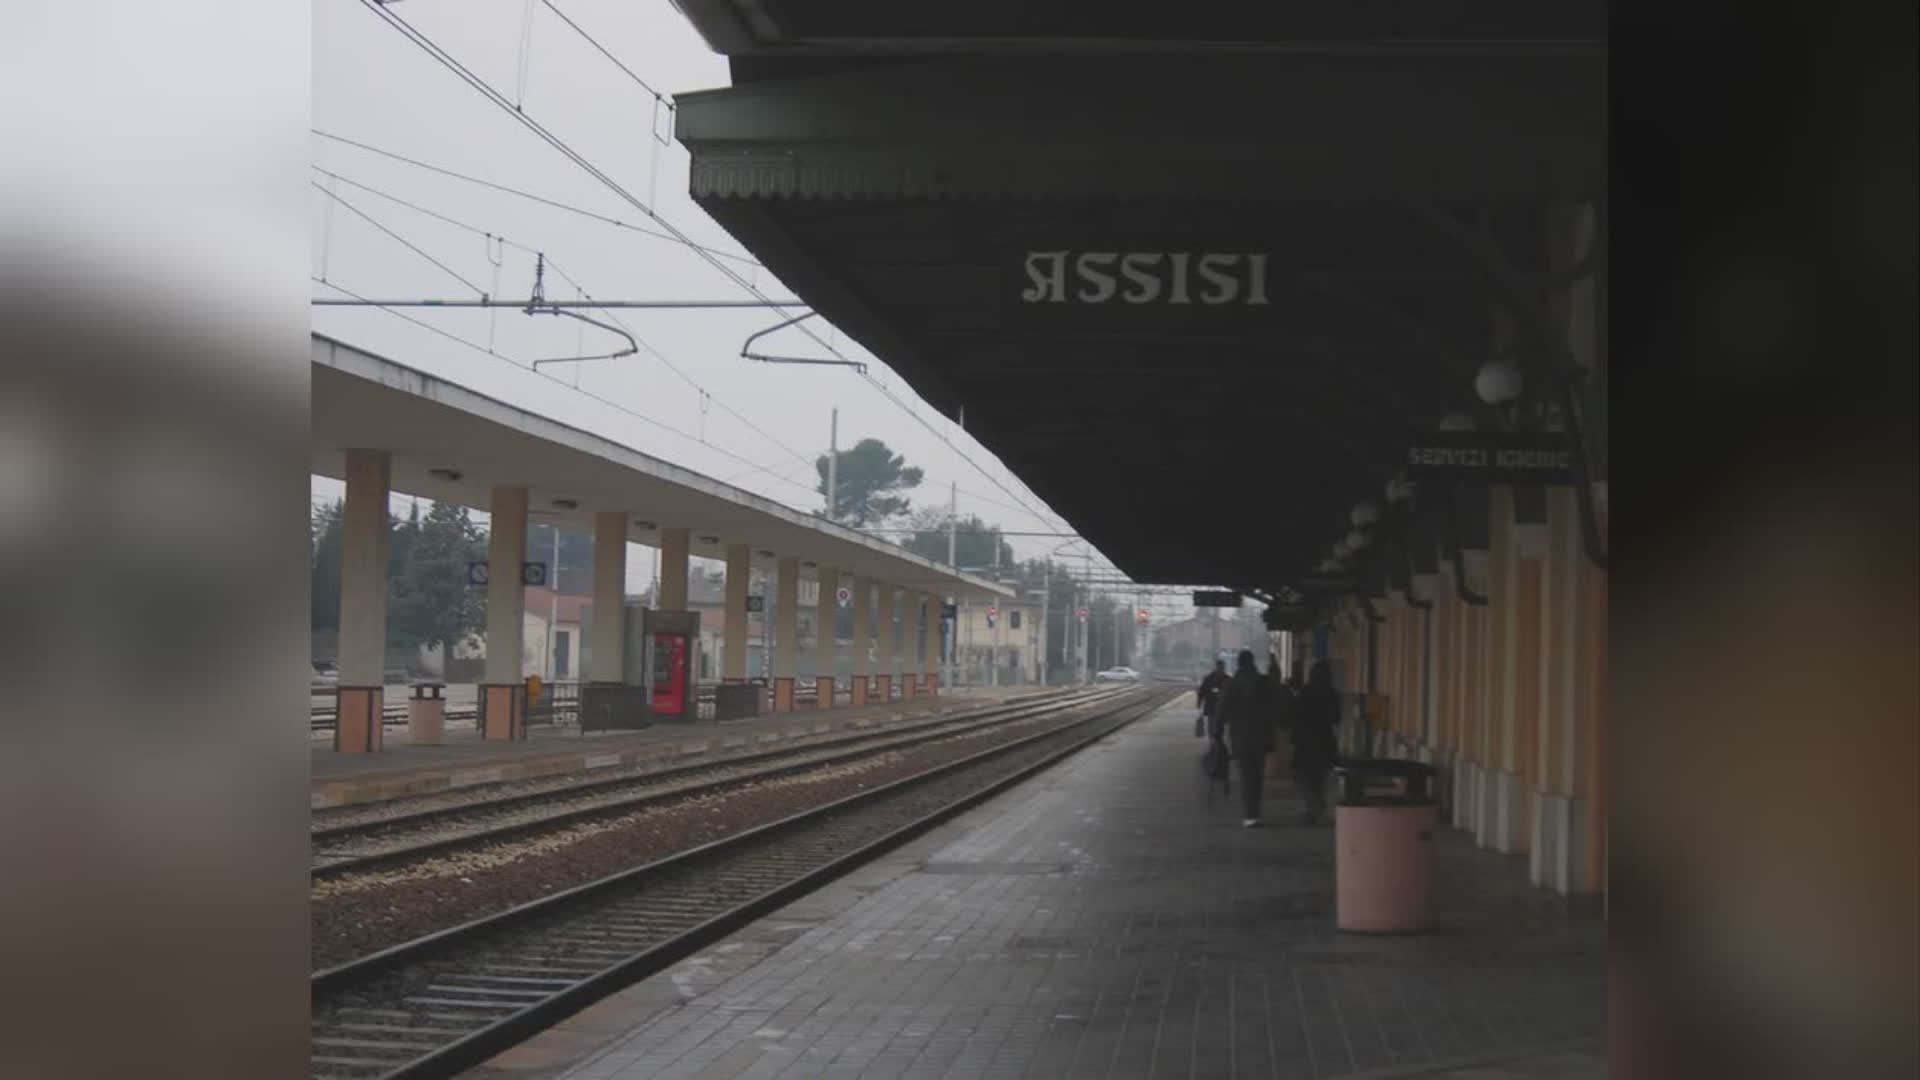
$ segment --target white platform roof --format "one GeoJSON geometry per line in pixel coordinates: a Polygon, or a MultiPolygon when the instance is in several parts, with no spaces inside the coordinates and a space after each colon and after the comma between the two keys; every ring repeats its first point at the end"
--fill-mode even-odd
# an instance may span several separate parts
{"type": "Polygon", "coordinates": [[[750,544],[756,567],[771,568],[778,557],[803,559],[805,577],[822,564],[887,585],[952,597],[1009,598],[1014,590],[918,556],[882,539],[826,521],[641,452],[316,333],[312,337],[312,471],[342,479],[347,448],[384,449],[392,452],[391,490],[486,510],[493,487],[527,487],[532,520],[591,532],[595,512],[618,510],[628,515],[630,542],[658,547],[660,528],[688,527],[693,555],[723,560],[727,544],[750,544]]]}

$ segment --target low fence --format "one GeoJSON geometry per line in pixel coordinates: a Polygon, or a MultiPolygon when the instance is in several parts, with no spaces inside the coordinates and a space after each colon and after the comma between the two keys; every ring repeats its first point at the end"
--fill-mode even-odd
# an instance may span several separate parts
{"type": "MultiPolygon", "coordinates": [[[[540,697],[529,710],[527,721],[530,726],[571,727],[579,724],[580,684],[577,680],[544,684],[540,697]]],[[[332,688],[313,688],[311,697],[310,730],[315,733],[332,732],[336,722],[336,690],[332,688]]],[[[718,682],[699,683],[696,692],[696,717],[700,720],[715,720],[718,682]]],[[[390,727],[404,726],[407,720],[407,698],[387,698],[383,708],[383,724],[390,727]]],[[[478,725],[478,705],[449,705],[443,713],[445,723],[450,726],[462,723],[478,725]]],[[[794,694],[796,707],[813,708],[818,700],[817,686],[813,681],[796,679],[794,694]]],[[[772,691],[765,679],[750,680],[760,694],[758,713],[764,714],[772,711],[772,691]]],[[[836,680],[835,699],[828,707],[848,705],[852,699],[848,682],[844,677],[836,680]]],[[[897,699],[903,696],[900,684],[895,681],[892,695],[897,699]]]]}
{"type": "MultiPolygon", "coordinates": [[[[576,680],[544,684],[539,699],[528,709],[527,722],[530,726],[566,726],[577,724],[579,711],[579,684],[576,680]]],[[[310,732],[332,732],[337,720],[337,688],[313,688],[310,701],[310,732]]],[[[407,720],[407,698],[390,698],[383,703],[383,726],[403,726],[407,720]]],[[[470,723],[477,728],[479,721],[477,704],[454,706],[449,704],[443,710],[445,724],[470,723]]]]}

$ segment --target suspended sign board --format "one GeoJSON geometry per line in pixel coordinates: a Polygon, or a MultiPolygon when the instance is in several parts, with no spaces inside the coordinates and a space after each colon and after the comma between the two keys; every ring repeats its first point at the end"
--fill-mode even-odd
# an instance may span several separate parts
{"type": "Polygon", "coordinates": [[[1277,631],[1303,632],[1311,628],[1313,616],[1312,608],[1304,605],[1270,606],[1263,613],[1263,623],[1268,630],[1277,631]]]}
{"type": "Polygon", "coordinates": [[[1191,598],[1194,607],[1224,607],[1237,608],[1242,606],[1242,597],[1237,592],[1216,590],[1196,590],[1191,598]]]}
{"type": "Polygon", "coordinates": [[[746,599],[746,611],[750,613],[762,613],[765,609],[765,597],[761,595],[749,595],[746,599]]]}
{"type": "Polygon", "coordinates": [[[1551,433],[1473,432],[1441,432],[1423,436],[1408,448],[1404,461],[1409,479],[1475,484],[1574,485],[1575,452],[1565,436],[1551,433]]]}

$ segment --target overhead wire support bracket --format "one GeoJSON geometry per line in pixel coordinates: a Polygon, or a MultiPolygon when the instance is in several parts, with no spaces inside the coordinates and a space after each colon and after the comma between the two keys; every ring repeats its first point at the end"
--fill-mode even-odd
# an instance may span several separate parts
{"type": "Polygon", "coordinates": [[[523,310],[526,315],[547,314],[571,318],[619,335],[628,343],[625,349],[610,353],[548,358],[533,360],[531,366],[537,372],[543,364],[564,363],[617,358],[638,353],[638,342],[624,329],[560,307],[546,300],[544,290],[544,275],[545,261],[543,253],[536,253],[535,279],[529,300],[523,310]]]}
{"type": "Polygon", "coordinates": [[[797,324],[816,315],[816,311],[808,310],[750,335],[743,344],[740,354],[743,358],[763,363],[850,367],[862,374],[867,373],[867,365],[862,362],[843,359],[780,356],[757,353],[752,348],[754,342],[775,332],[797,324]]]}

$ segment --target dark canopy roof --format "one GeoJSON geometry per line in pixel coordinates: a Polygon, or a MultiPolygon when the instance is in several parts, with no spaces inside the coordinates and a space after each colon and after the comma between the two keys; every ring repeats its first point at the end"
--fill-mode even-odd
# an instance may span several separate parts
{"type": "MultiPolygon", "coordinates": [[[[1028,5],[887,5],[683,2],[715,47],[739,55],[824,53],[824,74],[771,78],[679,98],[678,137],[692,150],[694,198],[801,296],[907,378],[924,398],[964,424],[1133,578],[1275,588],[1303,575],[1341,532],[1354,500],[1375,494],[1410,437],[1470,398],[1472,374],[1494,349],[1488,269],[1456,227],[1496,244],[1525,267],[1546,264],[1548,205],[1600,196],[1604,174],[1603,50],[1563,43],[1590,31],[1561,4],[1522,29],[1532,46],[1464,55],[1453,49],[1271,51],[1292,25],[1278,16],[1200,25],[1199,35],[1238,33],[1241,47],[1204,50],[1113,14],[1076,39],[1134,37],[1158,48],[1127,53],[1075,48],[1028,5]],[[847,55],[883,53],[916,36],[947,54],[849,65],[847,55]],[[727,37],[713,28],[751,7],[751,35],[727,37]],[[1040,55],[1002,46],[1060,37],[1040,55]]],[[[1320,37],[1367,38],[1363,14],[1393,7],[1361,5],[1320,37]]]]}

